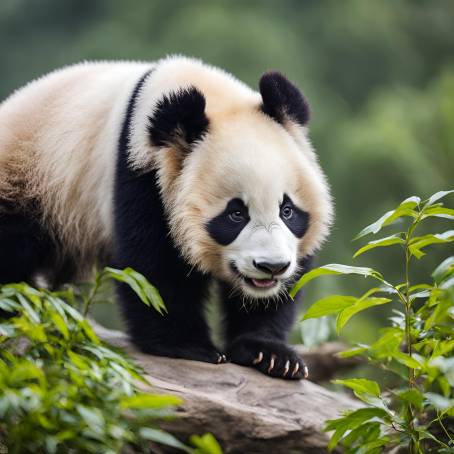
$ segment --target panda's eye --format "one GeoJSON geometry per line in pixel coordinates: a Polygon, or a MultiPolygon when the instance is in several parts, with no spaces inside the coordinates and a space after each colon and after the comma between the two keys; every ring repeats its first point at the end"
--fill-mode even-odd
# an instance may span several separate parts
{"type": "Polygon", "coordinates": [[[240,210],[238,210],[231,212],[229,215],[229,219],[234,222],[237,223],[243,222],[245,220],[245,216],[243,214],[240,210]]]}
{"type": "Polygon", "coordinates": [[[281,214],[282,218],[287,220],[291,218],[293,215],[293,211],[292,207],[288,206],[284,206],[281,210],[281,214]]]}

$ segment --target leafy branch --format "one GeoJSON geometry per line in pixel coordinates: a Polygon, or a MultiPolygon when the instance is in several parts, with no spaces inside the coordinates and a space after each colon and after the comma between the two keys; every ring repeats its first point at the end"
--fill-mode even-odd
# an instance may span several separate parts
{"type": "Polygon", "coordinates": [[[124,270],[106,268],[96,275],[94,283],[86,289],[73,287],[56,292],[31,287],[24,283],[12,284],[0,286],[0,309],[9,316],[5,318],[0,310],[0,451],[4,447],[9,453],[41,452],[54,453],[61,452],[114,453],[133,450],[137,452],[150,452],[150,443],[157,443],[175,448],[190,454],[221,454],[221,449],[211,434],[191,437],[189,446],[159,428],[159,420],[174,417],[174,408],[182,403],[180,398],[143,392],[143,386],[148,384],[140,369],[120,351],[100,341],[86,317],[91,305],[95,302],[103,284],[112,279],[128,283],[143,302],[163,314],[167,311],[158,291],[140,274],[128,268],[124,270]]]}
{"type": "Polygon", "coordinates": [[[392,447],[404,447],[412,454],[427,452],[445,453],[454,451],[453,437],[454,399],[454,362],[452,356],[454,348],[454,257],[448,257],[432,272],[433,284],[411,284],[411,259],[419,260],[426,255],[428,246],[454,242],[454,230],[417,236],[415,231],[425,221],[434,217],[454,221],[454,210],[444,206],[440,201],[454,191],[439,191],[424,201],[415,196],[408,198],[361,231],[355,239],[377,234],[386,227],[407,219],[408,226],[405,230],[369,242],[354,253],[356,257],[374,249],[398,246],[403,250],[402,282],[397,284],[391,283],[379,272],[372,268],[330,264],[314,269],[302,277],[291,290],[292,298],[306,284],[319,277],[329,275],[360,275],[379,281],[379,286],[370,289],[360,297],[344,295],[332,295],[315,302],[304,315],[304,320],[337,314],[336,325],[338,333],[352,317],[369,308],[396,302],[400,304],[402,311],[394,310],[394,316],[390,318],[391,325],[383,329],[380,337],[371,345],[360,344],[342,353],[343,357],[362,355],[388,373],[396,375],[399,381],[399,387],[384,393],[376,381],[361,379],[335,380],[334,383],[348,387],[368,406],[328,422],[326,430],[333,431],[329,446],[332,450],[339,442],[351,453],[376,453],[392,447]]]}

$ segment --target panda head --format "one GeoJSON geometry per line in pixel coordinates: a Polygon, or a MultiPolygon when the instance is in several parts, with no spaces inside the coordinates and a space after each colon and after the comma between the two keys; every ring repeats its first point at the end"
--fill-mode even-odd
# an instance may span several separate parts
{"type": "Polygon", "coordinates": [[[232,92],[215,83],[195,85],[170,92],[159,100],[149,120],[148,132],[152,145],[158,148],[155,155],[159,183],[173,239],[185,259],[200,270],[230,283],[246,297],[257,298],[277,297],[286,290],[297,274],[303,258],[313,254],[327,236],[332,215],[332,205],[328,186],[307,137],[306,125],[309,117],[308,105],[300,91],[280,73],[272,72],[263,75],[259,82],[260,94],[242,86],[232,92]]]}

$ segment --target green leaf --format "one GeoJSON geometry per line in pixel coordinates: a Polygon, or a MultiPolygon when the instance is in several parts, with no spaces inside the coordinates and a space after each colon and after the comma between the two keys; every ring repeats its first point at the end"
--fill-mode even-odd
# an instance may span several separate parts
{"type": "Polygon", "coordinates": [[[76,406],[77,410],[82,417],[85,422],[90,428],[95,430],[96,432],[101,431],[105,423],[104,416],[98,408],[88,407],[87,406],[78,404],[76,406]]]}
{"type": "Polygon", "coordinates": [[[412,389],[408,389],[397,393],[398,397],[405,402],[409,403],[415,406],[417,409],[422,410],[423,406],[423,402],[424,398],[423,394],[413,387],[412,389]]]}
{"type": "Polygon", "coordinates": [[[413,357],[412,357],[405,353],[399,351],[395,351],[391,353],[391,355],[395,360],[411,369],[421,369],[421,364],[413,357]]]}
{"type": "Polygon", "coordinates": [[[122,399],[121,403],[121,407],[124,408],[145,409],[148,408],[160,408],[170,406],[174,406],[181,405],[182,401],[181,399],[175,396],[165,395],[154,395],[145,393],[141,393],[122,399]]]}
{"type": "Polygon", "coordinates": [[[58,331],[60,332],[65,340],[68,340],[70,336],[69,337],[69,332],[65,321],[61,315],[57,312],[52,312],[50,313],[50,317],[58,331]]]}
{"type": "Polygon", "coordinates": [[[326,297],[319,300],[312,305],[304,315],[303,320],[320,317],[332,314],[335,314],[352,305],[357,301],[357,298],[352,296],[336,295],[333,295],[326,297]]]}
{"type": "Polygon", "coordinates": [[[451,256],[446,259],[441,263],[437,266],[437,268],[433,271],[432,276],[437,283],[441,282],[445,277],[451,275],[449,274],[454,273],[454,256],[451,256]]]}
{"type": "Polygon", "coordinates": [[[450,230],[440,234],[429,234],[419,237],[413,238],[409,245],[409,249],[412,255],[419,259],[426,254],[420,250],[427,246],[433,244],[448,243],[454,241],[454,230],[450,230]]]}
{"type": "Polygon", "coordinates": [[[357,300],[354,304],[346,308],[340,312],[337,318],[336,323],[336,330],[338,334],[352,316],[371,307],[386,304],[393,300],[386,298],[378,298],[374,297],[370,298],[361,299],[357,300]]]}
{"type": "Polygon", "coordinates": [[[21,305],[30,319],[32,321],[37,324],[41,323],[40,322],[40,318],[38,314],[32,307],[29,302],[22,294],[18,293],[16,296],[21,305]]]}
{"type": "Polygon", "coordinates": [[[360,446],[355,452],[355,454],[370,454],[380,452],[380,450],[377,451],[376,448],[379,448],[388,444],[391,438],[387,437],[382,437],[382,438],[366,443],[360,446]]]}
{"type": "Polygon", "coordinates": [[[324,431],[328,431],[335,430],[329,442],[328,449],[331,450],[335,447],[346,432],[354,429],[373,418],[382,418],[386,417],[386,413],[384,410],[377,408],[360,408],[360,409],[347,413],[346,415],[340,418],[332,420],[328,420],[324,428],[324,431]]]}
{"type": "Polygon", "coordinates": [[[202,436],[194,435],[190,437],[190,443],[196,447],[195,454],[222,454],[222,450],[220,446],[212,434],[207,433],[202,436]]]}
{"type": "Polygon", "coordinates": [[[419,197],[414,196],[409,198],[405,200],[394,210],[389,211],[376,221],[363,229],[354,239],[358,239],[366,235],[371,234],[375,234],[379,232],[382,228],[390,224],[397,219],[406,216],[416,218],[419,214],[412,209],[418,206],[421,201],[419,197]]]}
{"type": "Polygon", "coordinates": [[[26,384],[23,382],[28,382],[32,380],[36,380],[40,382],[42,386],[45,382],[45,377],[43,371],[38,367],[32,363],[27,360],[15,364],[14,368],[11,372],[9,379],[10,382],[13,387],[19,387],[26,384]]]}
{"type": "Polygon", "coordinates": [[[162,315],[167,311],[164,303],[157,289],[141,274],[135,271],[131,268],[126,268],[123,270],[118,270],[107,266],[104,270],[109,276],[118,281],[124,282],[130,286],[132,290],[136,293],[143,303],[149,306],[151,305],[154,309],[162,315]]]}
{"type": "Polygon", "coordinates": [[[148,427],[142,427],[139,431],[140,436],[144,439],[153,441],[161,444],[179,449],[184,451],[188,453],[192,453],[193,451],[192,449],[185,445],[174,436],[161,430],[148,427]]]}
{"type": "Polygon", "coordinates": [[[329,275],[345,275],[354,274],[361,275],[365,277],[372,277],[382,282],[385,282],[381,274],[377,271],[371,268],[350,266],[339,264],[330,264],[317,268],[316,268],[303,275],[292,288],[289,293],[293,299],[300,289],[309,282],[318,277],[329,275]]]}
{"type": "Polygon", "coordinates": [[[440,206],[434,206],[436,207],[431,207],[423,210],[423,213],[421,217],[421,220],[432,217],[443,218],[447,219],[454,220],[454,210],[449,208],[447,208],[440,206]]]}
{"type": "Polygon", "coordinates": [[[440,191],[432,195],[428,200],[425,206],[430,206],[442,198],[452,193],[454,193],[454,190],[449,190],[445,191],[440,191]]]}
{"type": "Polygon", "coordinates": [[[350,431],[342,440],[342,445],[347,447],[351,447],[352,445],[359,446],[361,445],[359,443],[363,444],[378,439],[381,433],[380,428],[381,425],[377,417],[371,421],[362,423],[360,426],[350,431]]]}
{"type": "Polygon", "coordinates": [[[353,257],[355,258],[367,251],[380,247],[385,247],[397,244],[405,244],[405,241],[398,235],[400,234],[396,234],[381,239],[372,241],[358,250],[356,252],[353,257]]]}
{"type": "Polygon", "coordinates": [[[371,395],[375,397],[380,397],[380,389],[378,383],[374,381],[366,379],[358,378],[353,378],[355,379],[333,380],[332,379],[332,383],[339,384],[349,388],[353,390],[356,395],[356,393],[363,394],[367,394],[371,395]]]}
{"type": "Polygon", "coordinates": [[[341,352],[337,353],[336,357],[337,356],[341,358],[348,358],[359,355],[366,351],[370,348],[368,345],[359,344],[358,346],[351,348],[341,352]]]}

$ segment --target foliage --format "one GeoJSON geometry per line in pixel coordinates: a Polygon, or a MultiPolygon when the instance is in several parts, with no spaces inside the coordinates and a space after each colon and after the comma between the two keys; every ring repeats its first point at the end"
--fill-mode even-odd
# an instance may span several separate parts
{"type": "Polygon", "coordinates": [[[144,302],[162,313],[165,307],[156,289],[141,275],[130,269],[120,270],[107,268],[97,275],[95,283],[84,292],[71,288],[57,292],[33,288],[24,283],[0,286],[0,309],[12,316],[0,320],[0,449],[3,442],[10,453],[42,452],[53,453],[62,452],[117,453],[129,445],[136,452],[149,452],[150,441],[174,447],[192,454],[218,454],[222,451],[210,433],[190,440],[195,448],[190,448],[168,433],[161,431],[158,427],[159,419],[172,417],[172,408],[181,403],[178,397],[152,394],[141,391],[148,383],[137,366],[121,352],[100,341],[85,316],[103,282],[110,278],[127,282],[144,302]],[[76,309],[79,305],[83,313],[76,309]]]}
{"type": "MultiPolygon", "coordinates": [[[[4,99],[15,89],[49,71],[79,61],[112,59],[153,60],[174,52],[192,55],[229,70],[255,88],[262,72],[271,69],[280,70],[301,87],[311,106],[310,135],[336,198],[336,227],[320,256],[321,263],[335,262],[346,263],[350,257],[349,242],[352,232],[358,231],[376,212],[397,204],[401,193],[429,193],[451,184],[454,165],[454,37],[454,2],[447,0],[432,2],[414,0],[367,2],[360,0],[335,1],[293,0],[191,0],[137,0],[133,3],[116,0],[1,0],[0,5],[0,52],[1,60],[0,99],[4,99]],[[386,180],[386,191],[376,183],[386,180]]],[[[329,285],[333,294],[352,292],[351,280],[329,279],[314,282],[307,291],[307,297],[319,299],[329,285]]],[[[344,335],[360,330],[366,339],[370,330],[383,322],[388,314],[386,305],[376,318],[362,317],[346,327],[344,335]]],[[[399,270],[391,257],[377,257],[377,267],[389,270],[388,275],[395,279],[399,270]]],[[[113,308],[105,305],[95,308],[100,321],[113,325],[113,308]]],[[[439,258],[435,253],[427,258],[433,267],[439,258]]]]}
{"type": "Polygon", "coordinates": [[[447,257],[433,272],[431,283],[415,283],[411,281],[411,265],[428,254],[428,246],[454,242],[454,230],[416,235],[416,229],[425,227],[426,221],[437,219],[454,221],[454,210],[444,206],[440,201],[454,191],[440,191],[424,201],[417,197],[410,197],[360,232],[357,238],[381,232],[385,227],[393,225],[397,231],[391,235],[369,242],[355,253],[355,257],[377,248],[400,247],[403,253],[401,283],[393,284],[379,272],[371,268],[331,264],[314,269],[302,277],[290,292],[293,296],[307,283],[319,277],[329,275],[360,275],[378,281],[378,285],[371,288],[361,296],[332,295],[318,300],[306,312],[304,319],[318,318],[336,314],[336,328],[338,333],[353,316],[372,307],[391,304],[395,305],[389,326],[382,329],[380,337],[370,345],[360,344],[342,353],[343,358],[362,354],[370,362],[396,378],[396,385],[390,389],[382,389],[376,381],[360,378],[335,380],[334,383],[350,388],[358,398],[368,405],[327,423],[326,430],[333,432],[329,445],[331,450],[340,442],[348,453],[377,453],[393,447],[402,447],[412,454],[427,452],[446,453],[454,451],[454,321],[454,256],[447,257]],[[404,222],[408,228],[402,230],[404,222]]]}

